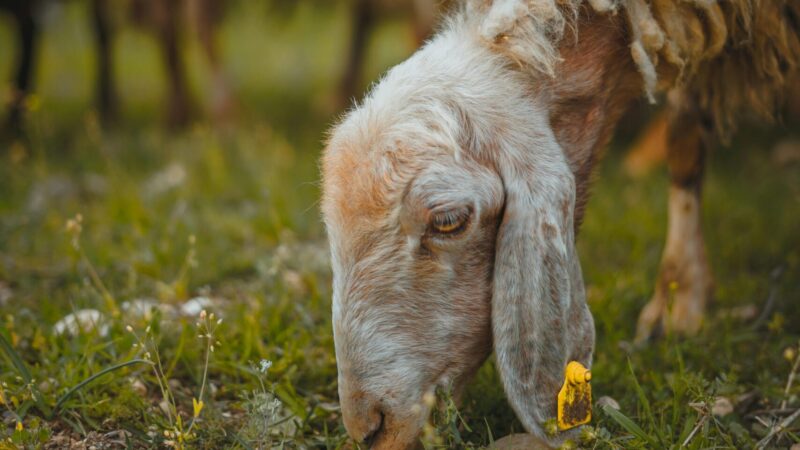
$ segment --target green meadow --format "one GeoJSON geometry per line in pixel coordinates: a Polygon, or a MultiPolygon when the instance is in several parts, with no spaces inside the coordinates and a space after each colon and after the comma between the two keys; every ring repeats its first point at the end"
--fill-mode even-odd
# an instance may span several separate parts
{"type": "MultiPolygon", "coordinates": [[[[219,35],[224,61],[238,102],[235,118],[223,124],[200,117],[184,130],[165,129],[165,83],[155,40],[148,32],[125,25],[116,36],[115,70],[123,112],[119,123],[104,128],[93,109],[94,57],[84,2],[69,2],[47,12],[34,97],[28,104],[26,135],[0,143],[0,449],[11,448],[326,448],[358,448],[347,436],[339,413],[331,321],[331,277],[326,239],[320,218],[318,160],[328,126],[336,120],[335,93],[348,46],[349,22],[346,7],[300,5],[282,13],[241,1],[227,14],[219,35]]],[[[598,335],[592,381],[595,400],[608,396],[620,407],[598,406],[577,447],[602,449],[751,448],[772,432],[766,448],[787,448],[800,441],[800,420],[780,423],[800,408],[800,382],[795,382],[800,329],[800,133],[796,117],[773,127],[748,126],[709,157],[703,209],[708,250],[715,276],[716,294],[700,335],[688,338],[669,335],[641,347],[633,344],[637,314],[651,295],[666,231],[668,178],[664,166],[636,180],[627,175],[621,164],[635,128],[628,125],[600,164],[578,243],[589,303],[596,321],[598,335]]],[[[491,359],[485,364],[458,406],[445,394],[426,434],[427,448],[481,448],[510,433],[523,431],[506,401],[491,359]]],[[[372,80],[411,53],[415,45],[411,25],[398,19],[384,21],[371,40],[363,79],[372,80]]],[[[185,50],[191,87],[201,109],[206,107],[211,75],[194,40],[185,50]]],[[[8,99],[15,47],[12,23],[0,16],[0,77],[3,97],[8,99]]]]}

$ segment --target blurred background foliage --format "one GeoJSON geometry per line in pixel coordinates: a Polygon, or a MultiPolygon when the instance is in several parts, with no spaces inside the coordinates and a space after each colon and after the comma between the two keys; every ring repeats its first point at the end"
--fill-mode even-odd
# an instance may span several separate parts
{"type": "MultiPolygon", "coordinates": [[[[354,448],[339,420],[330,316],[330,277],[326,244],[318,210],[318,160],[326,129],[350,102],[344,90],[358,15],[358,1],[229,2],[214,31],[220,62],[216,73],[188,17],[181,14],[179,54],[186,67],[186,91],[191,93],[191,112],[181,124],[170,120],[170,87],[163,62],[163,36],[131,18],[131,2],[111,1],[108,17],[113,29],[113,70],[119,115],[108,123],[96,106],[97,57],[91,25],[92,3],[77,1],[42,2],[35,15],[41,28],[31,89],[24,98],[21,126],[4,133],[0,150],[0,333],[13,349],[0,357],[1,445],[60,448],[100,445],[146,448],[168,445],[192,448],[354,448]],[[161,375],[146,364],[118,368],[71,394],[56,411],[45,412],[83,379],[135,358],[153,359],[156,349],[164,365],[161,375]],[[180,416],[197,423],[182,445],[172,434],[178,427],[169,417],[161,382],[168,386],[180,416]],[[198,339],[197,318],[203,308],[223,318],[212,339],[198,339]],[[222,73],[231,101],[215,111],[218,73],[222,73]],[[97,312],[81,326],[70,326],[64,319],[88,309],[97,312]],[[204,356],[215,345],[204,380],[204,356]],[[192,399],[205,401],[199,415],[192,399]],[[142,347],[135,336],[149,336],[142,347]]],[[[595,396],[612,396],[638,431],[598,411],[585,446],[603,448],[677,448],[689,438],[689,448],[747,448],[766,435],[779,406],[797,408],[797,387],[784,390],[800,337],[800,139],[795,115],[775,127],[745,127],[730,147],[712,153],[703,210],[718,292],[702,334],[692,339],[667,338],[640,349],[631,345],[637,313],[651,294],[666,228],[666,178],[663,167],[635,180],[622,170],[624,151],[650,112],[641,106],[622,125],[621,134],[602,164],[579,242],[589,301],[597,322],[598,339],[594,370],[595,396]],[[715,417],[709,410],[721,397],[731,402],[732,410],[715,417]]],[[[490,361],[481,370],[457,413],[445,397],[446,412],[437,415],[432,447],[480,446],[521,428],[506,402],[490,361]]],[[[353,96],[415,49],[422,33],[408,3],[397,0],[373,9],[375,27],[367,37],[353,96]]],[[[14,22],[0,14],[0,78],[6,106],[20,99],[11,82],[18,48],[14,22]]],[[[788,445],[799,439],[789,432],[778,442],[788,445]]]]}

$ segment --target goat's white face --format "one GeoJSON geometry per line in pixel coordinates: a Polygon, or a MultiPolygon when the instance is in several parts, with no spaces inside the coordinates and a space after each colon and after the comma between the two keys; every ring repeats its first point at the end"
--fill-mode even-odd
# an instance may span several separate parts
{"type": "Polygon", "coordinates": [[[332,243],[334,280],[333,319],[339,374],[339,390],[347,428],[356,439],[370,439],[386,448],[403,448],[417,433],[428,413],[424,395],[443,385],[461,386],[491,351],[491,271],[498,218],[502,204],[502,185],[499,177],[477,162],[453,156],[460,150],[416,147],[414,151],[396,147],[377,150],[365,158],[361,170],[349,167],[343,154],[351,149],[332,149],[326,164],[326,186],[330,187],[325,207],[329,236],[332,243]],[[369,170],[375,178],[366,193],[361,183],[369,170]],[[395,434],[376,432],[380,427],[395,434]]]}
{"type": "Polygon", "coordinates": [[[430,45],[390,72],[365,101],[334,128],[323,158],[323,211],[331,245],[334,280],[333,325],[339,375],[339,393],[345,425],[352,438],[382,449],[403,449],[413,446],[430,411],[423,397],[445,384],[457,394],[494,347],[508,398],[527,430],[543,436],[541,423],[555,414],[555,399],[566,363],[572,359],[590,364],[594,330],[585,304],[579,267],[574,253],[572,215],[575,191],[572,173],[552,133],[542,106],[513,70],[496,55],[455,39],[439,38],[438,45],[430,45]]]}

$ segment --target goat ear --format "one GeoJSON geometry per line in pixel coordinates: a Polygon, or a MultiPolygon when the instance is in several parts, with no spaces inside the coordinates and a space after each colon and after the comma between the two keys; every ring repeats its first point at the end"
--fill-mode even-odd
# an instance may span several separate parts
{"type": "Polygon", "coordinates": [[[492,324],[497,365],[510,403],[528,431],[553,443],[559,443],[566,435],[548,435],[544,430],[544,422],[556,418],[558,392],[564,380],[564,372],[568,361],[577,360],[589,368],[594,341],[594,325],[586,303],[579,262],[574,245],[573,213],[575,201],[574,177],[558,144],[550,137],[547,142],[522,151],[502,151],[496,164],[505,187],[505,207],[497,238],[493,285],[492,324]]]}
{"type": "Polygon", "coordinates": [[[565,2],[557,0],[538,0],[534,2],[527,0],[471,0],[466,4],[474,17],[481,17],[478,27],[478,32],[481,38],[496,49],[510,57],[513,61],[527,65],[550,76],[555,76],[555,66],[560,59],[556,44],[560,41],[566,22],[563,12],[565,2]]]}

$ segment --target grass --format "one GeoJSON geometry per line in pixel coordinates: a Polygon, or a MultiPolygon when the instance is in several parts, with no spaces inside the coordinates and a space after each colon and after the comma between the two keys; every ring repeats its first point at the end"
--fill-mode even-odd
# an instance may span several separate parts
{"type": "MultiPolygon", "coordinates": [[[[168,133],[159,125],[163,89],[154,44],[146,34],[127,29],[119,36],[117,68],[125,107],[124,125],[103,131],[91,109],[91,56],[82,5],[70,4],[49,19],[37,82],[41,108],[29,113],[29,137],[3,146],[0,177],[0,335],[11,350],[0,352],[1,447],[64,448],[79,442],[147,448],[169,445],[193,448],[352,448],[339,418],[330,316],[330,276],[325,239],[316,207],[320,142],[331,119],[329,102],[340,70],[347,23],[343,9],[302,6],[288,17],[276,18],[254,5],[239,5],[226,21],[222,36],[227,66],[242,104],[239,120],[219,130],[202,121],[180,133],[168,133]],[[68,314],[85,309],[98,310],[101,322],[76,333],[56,333],[53,326],[68,314]],[[208,316],[215,313],[213,337],[208,337],[208,316]]],[[[750,448],[765,436],[774,418],[783,418],[799,407],[797,382],[784,392],[800,336],[800,166],[776,163],[769,155],[774,143],[793,135],[787,128],[743,132],[732,147],[711,155],[703,215],[718,292],[702,332],[689,340],[669,337],[639,349],[631,344],[638,312],[651,293],[666,229],[666,176],[660,171],[642,180],[629,180],[621,170],[619,142],[602,163],[579,241],[588,297],[599,330],[593,380],[595,398],[610,396],[620,404],[620,411],[597,408],[583,447],[600,448],[750,448]],[[775,308],[762,322],[740,318],[743,308],[761,308],[771,294],[775,308]],[[731,414],[714,417],[709,408],[722,397],[736,406],[731,414]]],[[[458,409],[448,400],[427,433],[431,443],[453,447],[480,446],[521,428],[505,400],[491,360],[481,370],[458,409]]],[[[390,22],[377,34],[365,74],[368,80],[412,50],[409,28],[400,22],[390,22]]],[[[209,82],[196,48],[188,48],[194,90],[199,93],[209,82]]],[[[1,76],[9,80],[10,23],[0,22],[1,76]]],[[[791,424],[771,446],[799,443],[798,424],[791,424]]]]}

